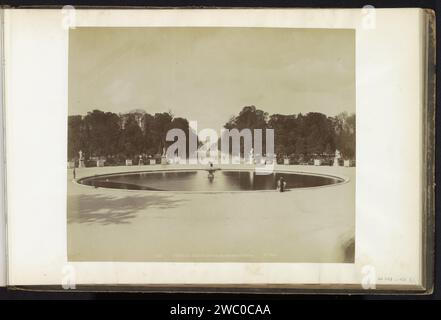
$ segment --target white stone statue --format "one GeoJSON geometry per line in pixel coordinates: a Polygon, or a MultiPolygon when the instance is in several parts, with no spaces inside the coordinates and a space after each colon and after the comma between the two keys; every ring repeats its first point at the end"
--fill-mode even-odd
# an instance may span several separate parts
{"type": "Polygon", "coordinates": [[[255,149],[251,148],[249,154],[249,162],[250,164],[254,164],[255,160],[254,162],[254,150],[255,149]]]}
{"type": "Polygon", "coordinates": [[[81,168],[85,167],[83,153],[81,149],[79,152],[79,162],[78,167],[81,168]]]}
{"type": "Polygon", "coordinates": [[[336,149],[335,154],[333,166],[340,166],[339,163],[340,158],[341,160],[341,155],[340,151],[336,149]]]}

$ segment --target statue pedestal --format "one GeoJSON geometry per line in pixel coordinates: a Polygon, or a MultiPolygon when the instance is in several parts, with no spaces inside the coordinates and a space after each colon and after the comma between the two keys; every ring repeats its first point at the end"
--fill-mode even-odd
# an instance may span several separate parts
{"type": "Polygon", "coordinates": [[[156,164],[156,160],[154,159],[150,159],[149,162],[150,165],[155,165],[156,164]]]}
{"type": "Polygon", "coordinates": [[[350,167],[350,160],[344,160],[344,167],[350,167]]]}
{"type": "Polygon", "coordinates": [[[166,156],[162,156],[161,159],[161,163],[162,165],[166,165],[167,164],[167,160],[166,156]]]}
{"type": "Polygon", "coordinates": [[[132,160],[130,159],[126,159],[125,163],[127,167],[128,166],[132,166],[132,160]]]}
{"type": "Polygon", "coordinates": [[[333,166],[340,166],[339,161],[339,159],[338,158],[334,158],[333,166]]]}
{"type": "Polygon", "coordinates": [[[84,160],[79,160],[79,163],[78,168],[84,168],[85,166],[84,160]]]}
{"type": "Polygon", "coordinates": [[[321,164],[321,160],[319,159],[314,159],[314,165],[316,166],[320,166],[321,164]]]}
{"type": "Polygon", "coordinates": [[[284,158],[283,164],[285,165],[289,165],[290,163],[289,162],[289,158],[284,158]]]}

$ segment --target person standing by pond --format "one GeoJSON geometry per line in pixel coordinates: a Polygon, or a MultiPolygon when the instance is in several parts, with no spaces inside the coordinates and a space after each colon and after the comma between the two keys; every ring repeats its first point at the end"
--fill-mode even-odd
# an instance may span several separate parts
{"type": "Polygon", "coordinates": [[[76,168],[74,164],[73,171],[73,178],[75,181],[76,175],[76,168]]]}
{"type": "Polygon", "coordinates": [[[280,177],[277,184],[277,188],[280,192],[284,192],[286,187],[286,183],[283,177],[280,177]]]}

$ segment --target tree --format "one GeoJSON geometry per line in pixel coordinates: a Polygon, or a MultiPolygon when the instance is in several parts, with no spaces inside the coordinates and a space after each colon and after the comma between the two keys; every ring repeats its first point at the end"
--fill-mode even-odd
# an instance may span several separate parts
{"type": "Polygon", "coordinates": [[[145,113],[142,120],[143,128],[144,144],[143,148],[144,152],[149,154],[153,154],[157,152],[157,146],[159,142],[159,138],[156,135],[154,131],[154,126],[155,118],[151,114],[145,113]]]}
{"type": "MultiPolygon", "coordinates": [[[[233,129],[237,129],[240,131],[244,129],[250,129],[253,134],[253,129],[261,129],[263,130],[267,128],[268,113],[258,109],[254,105],[243,107],[238,116],[230,118],[230,120],[223,127],[230,130],[233,129]]],[[[262,136],[262,150],[266,150],[265,133],[262,136]]],[[[243,156],[243,152],[244,154],[243,144],[241,144],[241,149],[240,151],[243,156]]],[[[252,142],[254,146],[254,134],[252,138],[253,140],[252,142]]],[[[231,151],[231,143],[230,146],[230,153],[231,151]]]]}
{"type": "Polygon", "coordinates": [[[123,152],[126,157],[132,158],[137,155],[141,154],[144,148],[144,137],[142,131],[136,118],[133,114],[129,114],[124,125],[122,132],[120,143],[120,148],[123,152]]]}
{"type": "MultiPolygon", "coordinates": [[[[186,154],[188,157],[189,153],[189,132],[190,128],[189,127],[189,123],[187,119],[179,117],[176,117],[175,119],[174,117],[170,125],[170,129],[180,129],[184,131],[186,137],[186,154]]],[[[168,145],[172,144],[174,142],[168,142],[168,145]]]]}
{"type": "Polygon", "coordinates": [[[68,159],[72,160],[78,157],[78,153],[82,148],[82,143],[83,139],[82,134],[82,116],[79,115],[75,116],[69,116],[68,119],[68,159]]]}
{"type": "Polygon", "coordinates": [[[275,137],[275,153],[284,156],[291,154],[295,152],[295,145],[298,137],[295,133],[297,125],[296,120],[296,115],[287,115],[275,114],[270,116],[268,123],[268,127],[274,129],[275,137]]]}
{"type": "Polygon", "coordinates": [[[157,113],[154,115],[154,119],[152,127],[152,133],[155,138],[155,140],[157,143],[157,147],[156,152],[160,154],[162,154],[162,150],[166,147],[166,136],[167,132],[171,127],[171,123],[173,119],[173,115],[169,112],[167,113],[157,113]]]}
{"type": "Polygon", "coordinates": [[[329,144],[333,144],[333,133],[332,122],[324,114],[320,113],[311,113],[306,114],[305,120],[305,124],[307,131],[305,132],[307,154],[314,154],[316,155],[325,153],[326,147],[329,144]]]}
{"type": "Polygon", "coordinates": [[[109,112],[105,112],[98,110],[94,110],[86,115],[83,120],[84,129],[82,133],[84,139],[83,148],[84,146],[87,157],[94,156],[105,156],[113,154],[117,151],[117,147],[114,142],[118,140],[120,133],[120,118],[116,114],[109,112]]]}
{"type": "Polygon", "coordinates": [[[223,126],[227,129],[231,129],[235,128],[241,130],[245,128],[252,129],[262,129],[266,128],[267,124],[268,113],[258,109],[254,106],[245,106],[241,111],[238,116],[232,118],[223,126]]]}
{"type": "Polygon", "coordinates": [[[335,135],[336,147],[341,153],[343,158],[350,159],[355,159],[356,153],[356,134],[355,136],[356,128],[356,121],[355,114],[349,115],[345,112],[338,115],[334,118],[334,127],[335,135]]]}

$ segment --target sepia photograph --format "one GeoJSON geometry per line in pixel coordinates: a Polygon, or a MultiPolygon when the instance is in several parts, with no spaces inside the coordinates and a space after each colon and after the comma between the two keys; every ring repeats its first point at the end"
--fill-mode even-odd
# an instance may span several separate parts
{"type": "Polygon", "coordinates": [[[90,262],[233,262],[354,263],[355,251],[356,97],[355,29],[319,29],[246,27],[78,27],[69,30],[68,62],[67,225],[67,253],[69,261],[90,262]]]}
{"type": "MultiPolygon", "coordinates": [[[[434,291],[435,261],[435,148],[435,11],[422,8],[378,9],[369,7],[356,9],[232,8],[217,9],[201,8],[79,8],[67,6],[60,9],[0,9],[4,31],[3,48],[4,146],[5,236],[4,273],[6,286],[14,290],[123,293],[142,292],[153,298],[156,293],[189,294],[277,295],[308,294],[370,295],[387,293],[429,295],[434,291]]],[[[203,315],[187,303],[168,304],[168,315],[203,315]]]]}

